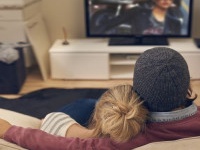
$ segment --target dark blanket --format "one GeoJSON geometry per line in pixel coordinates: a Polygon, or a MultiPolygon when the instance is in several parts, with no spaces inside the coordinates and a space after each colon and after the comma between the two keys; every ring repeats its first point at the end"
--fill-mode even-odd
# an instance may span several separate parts
{"type": "Polygon", "coordinates": [[[35,117],[42,119],[45,115],[49,113],[57,110],[67,104],[75,100],[85,98],[93,98],[98,99],[101,95],[106,89],[70,89],[52,88],[48,88],[46,89],[38,90],[24,95],[18,98],[14,99],[8,99],[0,97],[0,108],[11,110],[25,114],[35,117]]]}

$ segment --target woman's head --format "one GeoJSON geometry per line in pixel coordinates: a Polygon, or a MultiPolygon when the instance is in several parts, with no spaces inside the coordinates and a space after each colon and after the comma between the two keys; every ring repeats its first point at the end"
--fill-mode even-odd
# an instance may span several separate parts
{"type": "Polygon", "coordinates": [[[133,91],[132,86],[128,85],[121,85],[110,89],[103,94],[97,104],[95,110],[93,117],[92,123],[92,127],[94,130],[94,136],[109,137],[114,140],[119,142],[128,140],[139,133],[144,127],[145,122],[147,118],[148,111],[145,109],[140,100],[137,96],[133,91]]]}

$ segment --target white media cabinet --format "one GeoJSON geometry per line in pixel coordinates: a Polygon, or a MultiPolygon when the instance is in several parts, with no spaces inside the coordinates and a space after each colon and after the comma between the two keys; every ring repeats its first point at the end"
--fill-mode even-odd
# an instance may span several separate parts
{"type": "MultiPolygon", "coordinates": [[[[60,39],[55,41],[49,52],[50,53],[51,73],[51,77],[54,79],[86,79],[90,80],[93,79],[132,79],[133,77],[134,65],[138,57],[146,50],[156,46],[108,46],[108,42],[107,39],[72,39],[68,40],[69,45],[63,45],[63,40],[60,39]]],[[[190,72],[191,79],[200,79],[200,49],[195,46],[193,39],[169,39],[169,47],[174,49],[181,53],[186,60],[188,64],[190,72]]]]}

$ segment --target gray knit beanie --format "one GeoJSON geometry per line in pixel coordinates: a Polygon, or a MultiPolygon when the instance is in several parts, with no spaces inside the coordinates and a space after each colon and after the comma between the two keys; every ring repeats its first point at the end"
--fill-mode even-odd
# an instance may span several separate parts
{"type": "Polygon", "coordinates": [[[163,112],[170,111],[181,106],[186,104],[186,97],[190,82],[190,77],[188,67],[186,62],[182,56],[176,51],[172,49],[164,47],[156,47],[158,48],[153,48],[146,51],[139,57],[135,65],[134,72],[134,77],[133,88],[136,93],[144,100],[144,103],[149,110],[150,111],[159,112],[163,112]]]}

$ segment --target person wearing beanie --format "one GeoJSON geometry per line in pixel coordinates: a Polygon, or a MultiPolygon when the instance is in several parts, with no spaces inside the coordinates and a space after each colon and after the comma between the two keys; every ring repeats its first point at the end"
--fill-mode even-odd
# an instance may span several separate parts
{"type": "Polygon", "coordinates": [[[181,54],[174,50],[169,48],[163,47],[157,47],[145,51],[138,59],[135,65],[134,72],[133,90],[139,95],[142,100],[144,100],[144,104],[150,112],[150,116],[149,121],[156,122],[169,122],[183,119],[189,116],[194,115],[197,111],[197,106],[192,102],[198,97],[192,90],[190,86],[190,75],[188,66],[185,60],[181,54]]]}
{"type": "MultiPolygon", "coordinates": [[[[43,150],[47,149],[66,150],[80,150],[84,149],[107,150],[128,150],[136,148],[152,142],[165,141],[169,141],[191,137],[200,136],[200,107],[195,105],[193,102],[197,96],[192,90],[190,86],[190,76],[187,64],[183,57],[175,50],[165,47],[157,47],[145,51],[138,59],[134,67],[134,72],[133,85],[132,89],[137,95],[149,112],[145,130],[143,130],[136,136],[124,142],[119,142],[113,141],[113,139],[108,137],[98,138],[88,138],[84,139],[76,138],[66,138],[49,134],[40,130],[23,128],[10,125],[7,121],[0,119],[0,137],[2,137],[6,140],[17,144],[28,149],[32,149],[43,150]]],[[[120,115],[117,115],[118,119],[122,119],[126,111],[120,115]]],[[[76,130],[74,126],[71,126],[67,131],[76,130]]],[[[110,124],[117,126],[117,121],[110,124]]],[[[115,106],[110,108],[110,109],[116,110],[115,106]]],[[[120,133],[120,130],[116,130],[116,133],[120,133]]],[[[124,117],[125,120],[130,118],[124,117]]],[[[107,113],[108,117],[111,114],[107,113]]]]}
{"type": "Polygon", "coordinates": [[[150,111],[157,112],[161,112],[170,111],[181,106],[185,106],[188,102],[186,95],[187,95],[190,84],[190,76],[187,64],[183,57],[176,51],[169,48],[162,47],[158,47],[145,51],[137,61],[135,65],[133,86],[135,91],[141,98],[145,100],[145,104],[150,111]]]}

